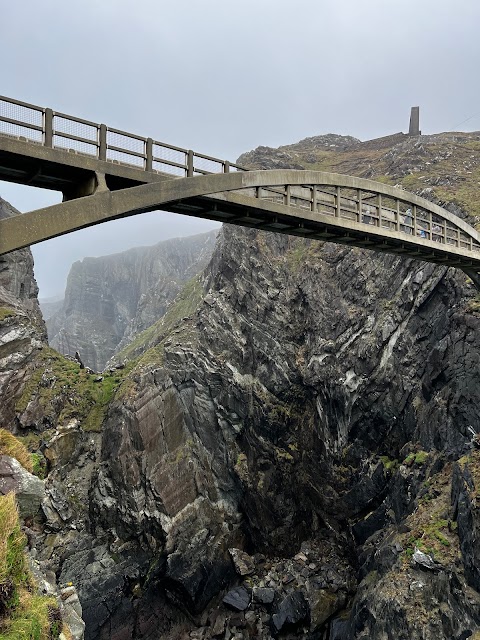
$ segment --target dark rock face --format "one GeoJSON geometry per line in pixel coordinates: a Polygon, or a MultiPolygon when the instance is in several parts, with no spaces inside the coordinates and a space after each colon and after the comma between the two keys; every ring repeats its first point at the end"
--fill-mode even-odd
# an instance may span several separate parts
{"type": "MultiPolygon", "coordinates": [[[[321,244],[225,227],[207,273],[206,295],[200,312],[165,344],[162,367],[135,373],[128,397],[119,398],[104,428],[102,464],[92,492],[96,523],[121,540],[140,536],[169,556],[164,574],[171,598],[196,614],[221,587],[233,533],[239,522],[250,547],[276,559],[269,570],[259,568],[247,578],[251,587],[275,589],[280,603],[301,592],[309,607],[296,622],[312,630],[346,628],[347,622],[331,621],[350,602],[355,589],[354,570],[359,561],[361,582],[348,624],[350,638],[405,637],[417,633],[410,608],[418,597],[412,584],[420,580],[425,603],[438,590],[439,602],[450,602],[453,613],[445,618],[443,636],[475,626],[474,599],[463,603],[454,593],[464,583],[463,569],[447,563],[452,580],[432,575],[420,579],[407,562],[408,534],[401,534],[402,523],[413,513],[421,486],[443,468],[439,451],[451,459],[471,449],[470,424],[478,424],[478,319],[464,310],[470,294],[462,275],[438,267],[321,244]],[[284,559],[298,551],[303,541],[324,538],[324,543],[305,564],[290,564],[284,559]],[[395,581],[399,613],[382,626],[376,609],[385,610],[390,582],[395,581]],[[421,451],[433,452],[424,464],[421,451]]],[[[268,637],[268,624],[258,631],[264,605],[252,599],[251,610],[259,637],[268,637]]],[[[425,637],[439,637],[433,617],[425,637]]],[[[449,500],[441,519],[449,518],[449,500]]]]}
{"type": "Polygon", "coordinates": [[[476,492],[479,486],[478,466],[480,461],[480,454],[476,452],[460,465],[455,465],[452,486],[452,499],[455,518],[458,524],[458,531],[463,562],[465,569],[466,580],[471,587],[480,593],[480,549],[479,530],[480,522],[476,505],[476,492]]]}
{"type": "Polygon", "coordinates": [[[152,247],[135,248],[125,252],[100,258],[87,258],[74,264],[69,275],[63,307],[48,319],[47,323],[50,345],[62,353],[73,355],[78,351],[84,363],[95,371],[103,370],[112,355],[132,340],[135,336],[158,320],[186,282],[202,270],[208,262],[214,246],[216,231],[201,235],[164,241],[152,247]]]}
{"type": "Polygon", "coordinates": [[[249,593],[245,587],[241,586],[233,589],[227,593],[223,599],[223,603],[227,605],[235,610],[239,611],[243,611],[247,609],[250,603],[251,598],[249,593]]]}

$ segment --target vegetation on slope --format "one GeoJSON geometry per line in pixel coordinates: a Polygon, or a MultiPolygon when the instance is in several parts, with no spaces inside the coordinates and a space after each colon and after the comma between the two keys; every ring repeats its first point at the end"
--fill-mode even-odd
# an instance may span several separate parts
{"type": "Polygon", "coordinates": [[[203,298],[204,291],[199,274],[188,282],[174,300],[163,317],[154,324],[140,334],[116,356],[116,361],[127,361],[127,365],[124,370],[125,374],[131,373],[133,375],[126,377],[118,392],[118,397],[124,397],[129,396],[133,393],[135,386],[133,379],[135,373],[149,367],[162,365],[164,360],[164,347],[174,333],[178,341],[185,342],[195,336],[195,332],[191,319],[203,298]]]}
{"type": "Polygon", "coordinates": [[[4,429],[0,429],[0,455],[6,455],[16,459],[25,469],[31,473],[33,472],[33,462],[30,454],[25,446],[8,431],[4,429]]]}
{"type": "Polygon", "coordinates": [[[0,640],[52,640],[58,637],[62,628],[62,622],[58,605],[54,597],[41,596],[36,593],[35,585],[29,569],[24,551],[26,539],[21,531],[14,494],[10,493],[4,496],[0,496],[0,640]]]}
{"type": "Polygon", "coordinates": [[[136,336],[134,340],[116,355],[116,360],[123,361],[121,360],[129,361],[137,359],[143,353],[151,347],[157,345],[165,339],[184,317],[186,318],[193,314],[198,307],[203,295],[203,289],[199,274],[188,281],[169,307],[166,313],[162,318],[145,330],[136,336]]]}
{"type": "Polygon", "coordinates": [[[5,307],[0,307],[0,321],[1,321],[9,317],[12,317],[16,315],[16,311],[11,308],[5,307]]]}
{"type": "MultiPolygon", "coordinates": [[[[0,496],[0,640],[52,640],[58,638],[62,630],[66,638],[72,637],[68,629],[64,628],[56,599],[38,594],[25,554],[26,538],[21,529],[14,492],[0,496]]],[[[32,471],[32,461],[26,447],[7,431],[0,428],[0,454],[16,458],[28,471],[32,471]]]]}
{"type": "Polygon", "coordinates": [[[36,367],[16,404],[17,412],[22,413],[33,399],[40,404],[46,417],[51,418],[51,422],[65,422],[76,417],[85,431],[99,431],[109,403],[122,379],[122,372],[117,370],[101,375],[93,374],[81,368],[79,363],[63,356],[49,347],[44,347],[37,361],[36,367]],[[59,417],[55,415],[54,404],[63,407],[59,417]]]}

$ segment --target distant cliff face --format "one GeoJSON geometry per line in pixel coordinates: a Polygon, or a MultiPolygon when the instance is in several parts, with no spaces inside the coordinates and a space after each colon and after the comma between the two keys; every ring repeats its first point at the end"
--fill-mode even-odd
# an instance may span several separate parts
{"type": "Polygon", "coordinates": [[[191,237],[174,239],[162,242],[152,247],[135,248],[125,252],[99,258],[87,258],[74,264],[69,275],[65,297],[62,307],[47,320],[50,345],[62,353],[72,355],[78,350],[85,365],[100,372],[115,352],[130,341],[137,334],[158,320],[186,282],[204,268],[208,262],[215,242],[216,231],[191,237]]]}

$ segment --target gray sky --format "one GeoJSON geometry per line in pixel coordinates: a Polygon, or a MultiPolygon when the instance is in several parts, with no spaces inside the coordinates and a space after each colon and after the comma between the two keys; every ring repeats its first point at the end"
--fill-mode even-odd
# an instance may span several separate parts
{"type": "MultiPolygon", "coordinates": [[[[218,157],[234,160],[243,152],[261,145],[276,146],[292,143],[306,137],[333,132],[368,139],[408,129],[410,106],[420,105],[422,132],[431,133],[456,129],[471,131],[480,129],[480,90],[478,80],[480,57],[480,2],[473,0],[170,0],[0,0],[1,94],[218,157]]],[[[160,212],[98,226],[34,246],[37,278],[44,298],[62,291],[70,263],[84,256],[113,253],[137,244],[151,244],[170,237],[200,232],[216,224],[160,212]]],[[[0,194],[23,212],[59,201],[58,194],[0,182],[0,194]]]]}

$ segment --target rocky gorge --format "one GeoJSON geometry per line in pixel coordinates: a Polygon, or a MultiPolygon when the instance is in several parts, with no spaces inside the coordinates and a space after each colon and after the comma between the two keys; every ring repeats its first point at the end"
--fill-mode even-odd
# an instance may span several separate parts
{"type": "MultiPolygon", "coordinates": [[[[398,639],[474,640],[480,638],[480,586],[477,494],[480,487],[479,412],[480,304],[477,292],[462,272],[401,258],[253,230],[223,226],[207,265],[180,290],[162,317],[118,350],[105,372],[91,373],[49,347],[38,307],[30,253],[26,250],[0,258],[0,423],[36,454],[44,470],[39,496],[23,519],[31,557],[57,590],[75,587],[86,629],[77,628],[76,638],[111,640],[203,638],[307,638],[323,640],[398,639]]],[[[270,168],[285,166],[323,169],[382,179],[430,198],[472,222],[477,223],[480,134],[447,134],[409,138],[401,135],[365,144],[351,137],[319,136],[276,150],[261,147],[238,160],[252,166],[270,168]]],[[[2,201],[2,216],[15,213],[2,201]]]]}

